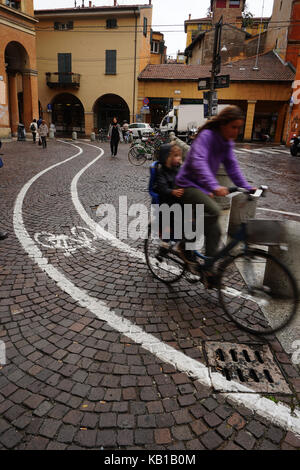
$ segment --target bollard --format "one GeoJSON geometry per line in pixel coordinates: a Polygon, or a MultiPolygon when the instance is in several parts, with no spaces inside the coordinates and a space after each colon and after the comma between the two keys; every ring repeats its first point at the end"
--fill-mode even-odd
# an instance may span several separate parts
{"type": "MultiPolygon", "coordinates": [[[[233,184],[226,171],[223,165],[220,165],[217,175],[217,179],[220,185],[220,186],[229,187],[233,186],[233,184]]],[[[229,210],[231,206],[231,202],[230,198],[224,197],[215,197],[215,199],[218,204],[221,208],[223,210],[229,210]]]]}
{"type": "Polygon", "coordinates": [[[176,137],[176,136],[174,132],[170,132],[169,137],[171,142],[173,142],[173,141],[181,148],[182,152],[182,159],[184,160],[187,154],[190,149],[190,146],[186,143],[180,139],[176,137]]]}
{"type": "Polygon", "coordinates": [[[91,141],[95,141],[96,139],[96,137],[95,132],[92,132],[91,135],[91,141]]]}
{"type": "Polygon", "coordinates": [[[77,140],[77,132],[73,131],[75,132],[72,132],[72,140],[77,140]]]}
{"type": "MultiPolygon", "coordinates": [[[[269,246],[269,253],[276,257],[278,260],[283,262],[289,269],[295,278],[300,293],[300,223],[295,221],[285,221],[284,224],[285,238],[285,242],[288,249],[286,250],[281,249],[280,246],[269,246]]],[[[267,279],[274,285],[276,285],[278,289],[285,291],[285,287],[274,271],[271,266],[267,266],[265,277],[267,279]]]]}
{"type": "Polygon", "coordinates": [[[230,214],[228,230],[228,235],[231,236],[235,234],[239,228],[242,223],[250,219],[255,219],[256,215],[257,200],[248,200],[247,196],[243,194],[239,194],[233,197],[232,197],[230,214]]]}
{"type": "Polygon", "coordinates": [[[49,132],[49,138],[52,139],[54,138],[54,130],[50,129],[49,132]]]}

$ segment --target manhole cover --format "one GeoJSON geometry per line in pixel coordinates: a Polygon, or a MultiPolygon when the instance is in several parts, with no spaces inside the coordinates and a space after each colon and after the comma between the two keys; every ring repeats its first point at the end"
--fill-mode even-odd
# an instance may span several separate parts
{"type": "MultiPolygon", "coordinates": [[[[228,382],[237,382],[251,389],[255,392],[266,393],[275,393],[292,394],[279,368],[275,362],[269,346],[260,344],[256,345],[250,345],[222,342],[206,342],[205,345],[209,365],[213,372],[221,372],[228,382]]],[[[221,383],[213,381],[213,385],[216,390],[226,392],[225,386],[219,385],[221,383]]]]}

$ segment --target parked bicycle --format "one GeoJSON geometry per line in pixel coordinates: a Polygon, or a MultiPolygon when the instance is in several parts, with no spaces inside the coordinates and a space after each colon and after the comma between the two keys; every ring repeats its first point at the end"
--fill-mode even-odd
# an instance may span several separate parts
{"type": "Polygon", "coordinates": [[[148,160],[156,160],[158,157],[159,149],[162,144],[168,142],[170,138],[166,135],[163,135],[159,133],[155,133],[147,137],[138,137],[131,145],[128,154],[128,158],[130,162],[134,165],[138,166],[144,164],[148,160]]]}
{"type": "Polygon", "coordinates": [[[108,135],[107,137],[108,131],[105,129],[101,128],[100,130],[99,128],[99,132],[97,137],[99,142],[108,142],[108,135]]]}
{"type": "MultiPolygon", "coordinates": [[[[253,220],[242,223],[239,229],[230,242],[211,259],[196,251],[194,252],[199,262],[197,275],[187,274],[187,266],[176,252],[176,243],[171,241],[167,244],[161,240],[154,237],[149,224],[149,232],[144,246],[147,265],[154,276],[161,281],[167,284],[173,283],[187,275],[188,282],[201,282],[206,286],[210,286],[213,278],[217,290],[219,301],[225,313],[233,322],[245,331],[258,335],[266,335],[279,331],[290,323],[296,313],[299,299],[297,284],[289,269],[280,261],[266,251],[250,245],[263,245],[274,244],[280,245],[284,243],[284,234],[282,227],[278,221],[253,220]],[[271,235],[272,241],[265,236],[264,223],[268,222],[269,228],[268,238],[271,235]],[[236,255],[232,250],[237,247],[240,243],[244,244],[236,255]]],[[[244,193],[251,200],[265,195],[267,188],[263,187],[252,194],[246,190],[239,188],[230,188],[230,192],[244,193]]]]}

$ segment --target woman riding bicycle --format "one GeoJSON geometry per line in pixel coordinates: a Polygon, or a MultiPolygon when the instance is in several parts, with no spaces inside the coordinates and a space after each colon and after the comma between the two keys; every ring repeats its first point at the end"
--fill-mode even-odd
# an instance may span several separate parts
{"type": "MultiPolygon", "coordinates": [[[[241,110],[235,106],[228,106],[199,129],[197,135],[185,160],[176,177],[176,187],[185,189],[182,198],[182,204],[192,204],[194,211],[197,204],[204,205],[204,222],[205,250],[206,256],[213,257],[217,252],[221,235],[219,224],[220,209],[213,196],[223,197],[228,195],[228,189],[219,185],[216,177],[220,164],[223,164],[229,176],[235,185],[249,190],[254,189],[246,180],[242,173],[234,153],[234,142],[237,138],[244,123],[244,117],[241,110]]],[[[179,246],[179,254],[191,268],[196,262],[193,252],[184,250],[185,240],[179,246]]]]}

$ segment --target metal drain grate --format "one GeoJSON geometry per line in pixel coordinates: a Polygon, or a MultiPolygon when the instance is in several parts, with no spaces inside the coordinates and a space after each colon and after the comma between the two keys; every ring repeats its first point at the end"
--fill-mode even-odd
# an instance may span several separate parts
{"type": "MultiPolygon", "coordinates": [[[[222,373],[228,382],[236,381],[242,384],[256,392],[265,393],[276,393],[291,394],[291,391],[286,382],[279,368],[275,362],[270,349],[268,345],[249,345],[223,342],[206,342],[205,345],[209,365],[212,371],[222,373]]],[[[226,392],[227,390],[223,389],[219,383],[213,383],[216,390],[226,392]]]]}

